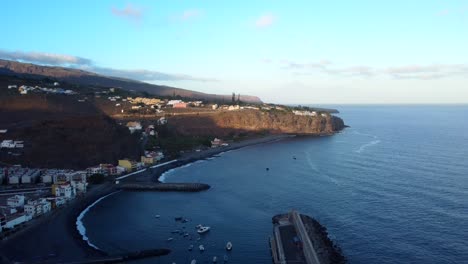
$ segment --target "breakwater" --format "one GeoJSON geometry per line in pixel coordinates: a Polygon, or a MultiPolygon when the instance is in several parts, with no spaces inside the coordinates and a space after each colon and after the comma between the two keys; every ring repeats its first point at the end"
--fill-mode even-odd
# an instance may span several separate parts
{"type": "Polygon", "coordinates": [[[291,211],[290,213],[277,215],[271,218],[274,226],[273,230],[274,236],[270,238],[271,251],[274,264],[284,264],[294,260],[295,263],[312,264],[345,264],[346,260],[338,246],[331,241],[325,228],[317,221],[309,216],[300,214],[296,211],[291,211]],[[296,251],[299,247],[302,251],[296,251]]]}
{"type": "Polygon", "coordinates": [[[210,188],[210,185],[201,183],[127,183],[123,184],[117,185],[117,188],[122,190],[139,191],[153,191],[168,192],[172,191],[181,192],[197,192],[207,190],[210,188]]]}
{"type": "Polygon", "coordinates": [[[149,250],[145,250],[134,252],[123,254],[121,255],[105,257],[88,260],[79,262],[72,262],[69,264],[87,264],[110,263],[121,263],[129,261],[141,259],[161,256],[168,255],[171,251],[168,249],[151,249],[149,250]]]}

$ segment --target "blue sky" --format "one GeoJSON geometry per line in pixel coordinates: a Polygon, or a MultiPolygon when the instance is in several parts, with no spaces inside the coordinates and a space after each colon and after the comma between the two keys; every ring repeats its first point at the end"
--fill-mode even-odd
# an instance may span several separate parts
{"type": "Polygon", "coordinates": [[[211,93],[236,93],[258,95],[266,102],[309,104],[391,103],[468,103],[468,1],[457,0],[409,1],[311,1],[222,1],[218,0],[178,1],[58,1],[17,1],[4,1],[1,7],[3,24],[0,28],[0,58],[80,68],[105,74],[129,77],[141,80],[211,93]]]}

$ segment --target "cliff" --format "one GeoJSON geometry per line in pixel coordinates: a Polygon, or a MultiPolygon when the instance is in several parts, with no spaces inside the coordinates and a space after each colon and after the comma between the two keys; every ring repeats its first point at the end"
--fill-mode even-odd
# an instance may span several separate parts
{"type": "Polygon", "coordinates": [[[290,112],[280,111],[273,111],[267,112],[252,110],[245,110],[243,111],[236,111],[222,112],[210,115],[188,116],[174,116],[169,118],[169,125],[171,129],[182,135],[197,135],[201,136],[208,135],[223,136],[232,135],[238,133],[256,133],[261,132],[294,134],[317,135],[331,134],[342,130],[345,126],[341,118],[331,115],[313,117],[303,116],[297,116],[290,112]]]}

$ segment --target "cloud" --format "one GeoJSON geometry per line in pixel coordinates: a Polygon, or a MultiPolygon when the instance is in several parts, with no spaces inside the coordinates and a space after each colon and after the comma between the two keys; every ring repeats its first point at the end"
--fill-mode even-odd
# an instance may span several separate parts
{"type": "Polygon", "coordinates": [[[276,19],[274,15],[270,14],[265,14],[256,19],[255,24],[256,27],[259,28],[265,28],[270,26],[274,23],[276,19]]]}
{"type": "Polygon", "coordinates": [[[187,81],[210,82],[217,81],[216,79],[204,78],[200,78],[189,75],[181,74],[173,74],[147,70],[126,70],[102,67],[96,66],[94,62],[90,59],[69,55],[38,52],[8,51],[0,50],[0,59],[12,60],[16,61],[33,63],[45,65],[69,67],[88,71],[109,76],[119,77],[124,78],[142,81],[187,81]]]}
{"type": "Polygon", "coordinates": [[[411,79],[426,80],[437,79],[455,76],[468,76],[468,65],[464,64],[443,64],[421,65],[411,65],[392,67],[380,68],[363,65],[359,65],[347,67],[337,67],[328,60],[324,60],[317,62],[302,63],[282,60],[280,63],[281,68],[292,71],[296,75],[311,75],[317,73],[323,73],[331,75],[366,77],[383,76],[389,77],[395,79],[411,79]]]}
{"type": "Polygon", "coordinates": [[[437,16],[445,16],[450,14],[450,10],[446,9],[442,10],[437,13],[437,16]]]}
{"type": "Polygon", "coordinates": [[[189,9],[191,10],[186,10],[178,17],[182,20],[188,20],[193,19],[200,16],[203,13],[199,10],[195,9],[189,9]]]}
{"type": "Polygon", "coordinates": [[[0,50],[0,58],[10,60],[21,61],[35,63],[53,65],[58,65],[62,66],[67,65],[92,65],[92,60],[76,56],[50,53],[34,52],[12,51],[8,51],[0,50]]]}
{"type": "Polygon", "coordinates": [[[213,82],[218,81],[215,79],[194,77],[189,75],[179,74],[171,74],[155,71],[139,69],[135,70],[128,70],[118,69],[99,67],[95,67],[90,70],[103,75],[112,76],[130,79],[142,81],[188,81],[209,82],[213,82]]]}
{"type": "Polygon", "coordinates": [[[113,15],[134,21],[134,22],[139,21],[143,17],[143,13],[142,9],[131,4],[128,4],[128,5],[121,9],[114,7],[110,8],[113,15]]]}

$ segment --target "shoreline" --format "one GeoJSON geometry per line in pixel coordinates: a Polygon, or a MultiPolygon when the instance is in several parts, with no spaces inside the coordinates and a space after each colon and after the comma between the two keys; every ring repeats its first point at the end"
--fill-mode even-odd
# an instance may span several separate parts
{"type": "Polygon", "coordinates": [[[290,138],[296,137],[296,135],[284,134],[278,134],[276,135],[270,135],[262,137],[252,138],[236,142],[231,143],[230,145],[225,147],[211,148],[204,151],[184,153],[177,161],[173,163],[163,167],[157,168],[151,170],[153,181],[161,182],[165,182],[164,174],[175,169],[185,166],[187,166],[198,161],[206,160],[215,156],[228,152],[246,147],[252,146],[260,144],[270,143],[290,138]]]}
{"type": "MultiPolygon", "coordinates": [[[[92,258],[107,256],[109,254],[101,250],[96,246],[93,247],[91,242],[87,239],[86,232],[80,232],[78,224],[80,215],[82,220],[86,215],[85,211],[95,205],[103,199],[116,192],[117,188],[113,182],[107,182],[100,185],[93,186],[84,197],[77,198],[65,207],[54,213],[46,216],[25,229],[20,231],[12,237],[0,242],[2,249],[5,249],[5,253],[1,253],[0,260],[12,262],[20,261],[29,263],[40,262],[50,263],[59,262],[73,262],[86,260],[92,258]],[[22,245],[21,250],[18,250],[18,245],[22,245]],[[42,244],[37,242],[42,240],[42,244]]],[[[169,171],[200,160],[204,160],[226,152],[254,145],[274,142],[285,139],[295,137],[295,135],[281,134],[252,138],[237,142],[231,143],[229,146],[210,149],[203,151],[186,153],[175,162],[159,167],[151,169],[149,168],[134,176],[133,182],[159,182],[164,173],[169,171]]]]}

